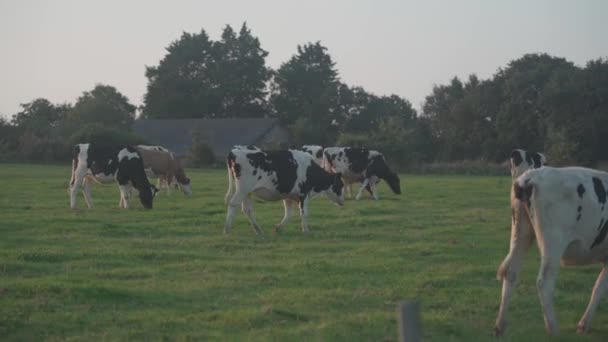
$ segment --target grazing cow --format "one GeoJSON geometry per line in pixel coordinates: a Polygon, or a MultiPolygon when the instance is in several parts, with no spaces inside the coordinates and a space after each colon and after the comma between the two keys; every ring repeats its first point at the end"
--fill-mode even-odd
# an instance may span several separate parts
{"type": "Polygon", "coordinates": [[[324,150],[322,166],[328,171],[334,173],[342,173],[345,184],[357,182],[363,182],[356,197],[358,201],[362,194],[363,190],[369,187],[374,199],[378,199],[376,186],[380,179],[384,179],[395,194],[401,194],[400,183],[398,175],[390,170],[382,153],[375,151],[362,148],[340,147],[329,147],[324,150]]]}
{"type": "Polygon", "coordinates": [[[191,195],[192,193],[191,181],[185,174],[184,168],[180,161],[173,153],[156,149],[149,149],[140,145],[137,149],[143,159],[144,167],[147,174],[150,177],[158,178],[158,185],[160,189],[162,183],[167,184],[167,191],[169,192],[170,186],[175,183],[185,195],[191,195]]]}
{"type": "Polygon", "coordinates": [[[344,202],[342,191],[343,185],[340,174],[334,175],[327,172],[315,163],[310,155],[305,152],[294,150],[269,151],[233,149],[227,156],[228,181],[234,181],[236,190],[229,201],[224,229],[224,233],[229,233],[237,207],[241,205],[243,211],[247,216],[256,233],[260,235],[262,231],[254,219],[254,215],[249,194],[253,193],[259,198],[269,201],[283,200],[285,210],[283,219],[274,227],[277,232],[286,224],[289,218],[293,204],[298,203],[300,211],[302,231],[309,232],[307,223],[308,205],[311,197],[319,193],[325,193],[329,199],[340,205],[344,202]]]}
{"type": "Polygon", "coordinates": [[[498,271],[497,278],[503,281],[500,307],[494,328],[497,335],[503,334],[506,327],[506,314],[511,295],[523,262],[524,256],[535,237],[540,250],[541,261],[537,281],[537,286],[545,323],[546,330],[551,334],[558,334],[559,330],[553,307],[553,296],[561,259],[562,265],[584,265],[594,263],[602,263],[603,267],[595,284],[588,307],[577,325],[577,331],[588,332],[601,297],[608,291],[608,212],[606,205],[608,182],[608,173],[580,167],[557,168],[544,167],[527,171],[514,181],[511,192],[512,224],[510,250],[498,271]]]}
{"type": "Polygon", "coordinates": [[[511,153],[510,163],[511,165],[511,174],[513,179],[517,178],[527,170],[535,168],[540,168],[546,164],[546,159],[545,155],[539,152],[531,152],[520,149],[514,149],[511,153]]]}
{"type": "Polygon", "coordinates": [[[71,209],[76,209],[76,199],[78,188],[82,186],[86,203],[89,208],[93,207],[91,195],[91,182],[107,183],[118,182],[121,195],[118,207],[128,208],[128,199],[130,195],[131,186],[138,190],[141,203],[147,209],[151,209],[154,195],[158,191],[156,187],[150,184],[145,172],[141,156],[135,147],[129,146],[103,146],[88,143],[75,145],[73,154],[72,173],[69,190],[70,196],[70,205],[71,209]]]}
{"type": "Polygon", "coordinates": [[[323,161],[323,147],[318,145],[303,145],[301,149],[303,151],[311,155],[316,163],[321,166],[323,161]]]}

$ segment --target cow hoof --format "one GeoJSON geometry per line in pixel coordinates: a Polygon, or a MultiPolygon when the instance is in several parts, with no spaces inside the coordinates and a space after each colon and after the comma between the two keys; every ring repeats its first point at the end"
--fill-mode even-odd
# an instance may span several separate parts
{"type": "Polygon", "coordinates": [[[589,332],[589,328],[582,322],[581,322],[577,324],[577,330],[576,328],[577,333],[585,334],[589,332]]]}
{"type": "Polygon", "coordinates": [[[273,232],[276,233],[280,233],[281,229],[281,227],[279,226],[274,226],[273,228],[273,232]]]}
{"type": "Polygon", "coordinates": [[[503,336],[504,332],[504,327],[502,328],[495,326],[493,330],[493,334],[495,337],[499,337],[503,336]]]}

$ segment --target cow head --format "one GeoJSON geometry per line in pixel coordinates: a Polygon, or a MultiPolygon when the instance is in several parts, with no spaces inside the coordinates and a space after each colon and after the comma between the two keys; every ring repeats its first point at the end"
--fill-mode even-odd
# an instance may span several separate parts
{"type": "Polygon", "coordinates": [[[332,175],[333,179],[331,186],[326,190],[324,191],[327,197],[332,201],[341,206],[344,204],[344,195],[343,190],[344,184],[342,180],[342,175],[339,173],[332,175]]]}
{"type": "Polygon", "coordinates": [[[191,182],[189,178],[185,177],[182,181],[179,181],[177,182],[178,186],[183,193],[188,196],[191,196],[192,194],[192,189],[191,182]]]}
{"type": "Polygon", "coordinates": [[[143,191],[139,191],[139,194],[140,200],[145,209],[152,209],[153,205],[153,199],[158,191],[159,191],[154,185],[150,184],[150,188],[144,186],[143,191]]]}
{"type": "Polygon", "coordinates": [[[389,172],[385,179],[391,190],[396,194],[401,194],[400,181],[399,176],[395,173],[389,172]]]}

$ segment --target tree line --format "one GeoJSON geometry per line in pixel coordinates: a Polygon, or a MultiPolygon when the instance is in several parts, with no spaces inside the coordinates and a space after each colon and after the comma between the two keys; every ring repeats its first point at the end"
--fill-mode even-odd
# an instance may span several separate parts
{"type": "Polygon", "coordinates": [[[489,79],[481,80],[473,73],[465,81],[455,77],[447,84],[435,86],[425,99],[421,111],[417,112],[408,100],[398,95],[376,95],[362,88],[341,83],[338,70],[326,47],[319,42],[300,44],[293,56],[274,70],[266,65],[267,53],[245,23],[237,33],[229,24],[225,27],[219,40],[212,40],[203,29],[198,33],[184,33],[167,47],[165,56],[154,66],[146,66],[147,88],[142,107],[137,108],[113,86],[100,84],[82,94],[74,104],[54,104],[43,98],[21,105],[22,109],[9,120],[0,120],[0,158],[7,159],[18,156],[32,160],[55,160],[63,158],[68,144],[98,137],[134,143],[139,139],[129,131],[138,111],[141,118],[224,118],[275,117],[289,130],[291,146],[306,144],[363,146],[380,150],[396,163],[404,165],[437,161],[483,160],[490,162],[503,162],[514,147],[544,151],[554,164],[576,163],[589,166],[608,158],[608,150],[604,148],[608,134],[608,58],[597,58],[580,67],[565,59],[544,54],[527,54],[501,68],[489,79]]]}

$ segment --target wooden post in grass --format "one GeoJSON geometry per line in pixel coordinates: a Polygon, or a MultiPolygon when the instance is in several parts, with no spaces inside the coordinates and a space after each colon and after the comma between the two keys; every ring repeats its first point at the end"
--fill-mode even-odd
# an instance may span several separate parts
{"type": "Polygon", "coordinates": [[[399,332],[399,342],[417,342],[421,341],[421,333],[420,306],[418,302],[414,301],[408,301],[404,302],[400,302],[397,307],[397,320],[399,332]]]}

